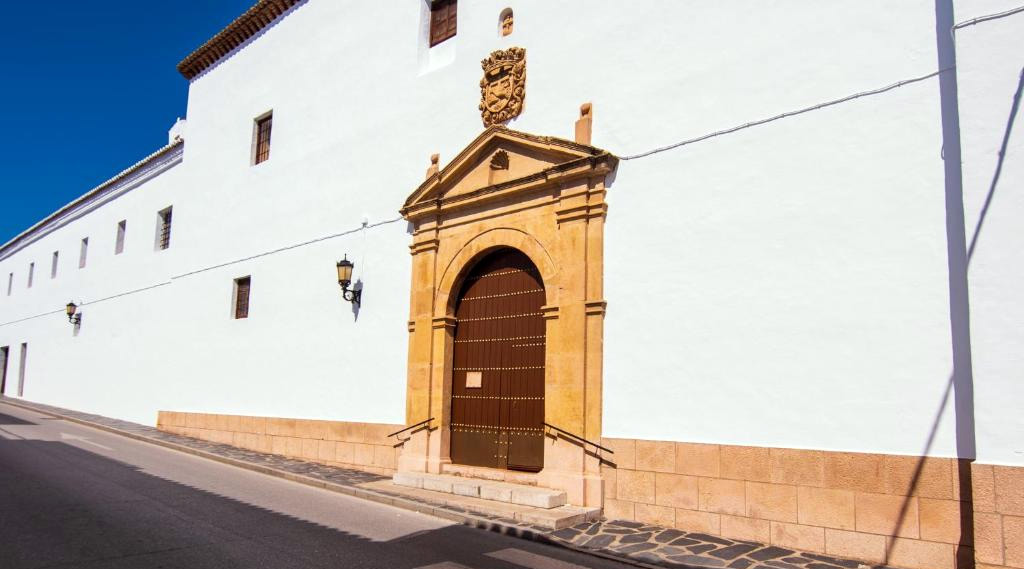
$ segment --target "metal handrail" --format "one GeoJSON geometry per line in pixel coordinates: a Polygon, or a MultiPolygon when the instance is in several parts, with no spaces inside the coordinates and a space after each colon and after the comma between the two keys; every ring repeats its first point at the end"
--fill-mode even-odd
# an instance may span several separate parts
{"type": "Polygon", "coordinates": [[[413,429],[422,425],[429,423],[435,419],[432,417],[425,420],[406,427],[400,430],[395,432],[388,435],[388,437],[392,437],[408,430],[413,429]]]}
{"type": "Polygon", "coordinates": [[[584,438],[564,430],[556,426],[550,424],[546,422],[542,424],[563,434],[576,439],[584,443],[589,444],[599,449],[609,453],[614,454],[614,451],[584,438]]]}

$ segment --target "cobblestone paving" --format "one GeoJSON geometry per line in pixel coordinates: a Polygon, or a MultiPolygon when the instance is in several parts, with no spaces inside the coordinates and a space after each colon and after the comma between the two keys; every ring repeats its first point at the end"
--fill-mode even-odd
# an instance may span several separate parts
{"type": "MultiPolygon", "coordinates": [[[[862,562],[809,553],[753,542],[727,539],[710,535],[660,527],[632,521],[603,521],[582,524],[553,532],[551,537],[580,548],[600,551],[607,554],[627,557],[661,567],[683,567],[749,569],[862,569],[870,566],[862,562]]],[[[882,566],[873,566],[880,569],[889,569],[882,566]]]]}
{"type": "MultiPolygon", "coordinates": [[[[573,548],[659,567],[675,568],[784,569],[892,569],[881,565],[870,566],[862,562],[797,551],[753,542],[736,540],[623,520],[604,520],[586,523],[556,531],[435,501],[411,497],[404,494],[375,490],[371,492],[360,489],[364,497],[375,495],[416,503],[434,509],[437,514],[447,513],[470,516],[495,523],[489,528],[503,533],[563,544],[573,548]]],[[[163,432],[149,426],[37,403],[0,397],[1,401],[58,416],[71,418],[146,439],[165,442],[255,465],[309,477],[356,490],[361,484],[387,479],[387,477],[357,470],[318,464],[163,432]]]]}

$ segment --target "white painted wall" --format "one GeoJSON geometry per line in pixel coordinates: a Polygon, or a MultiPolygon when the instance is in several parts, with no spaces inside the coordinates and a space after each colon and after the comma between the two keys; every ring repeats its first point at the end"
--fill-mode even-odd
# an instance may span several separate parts
{"type": "MultiPolygon", "coordinates": [[[[479,61],[494,49],[518,44],[528,50],[526,108],[511,128],[570,138],[580,102],[595,103],[595,144],[623,156],[936,71],[935,3],[716,2],[586,3],[517,2],[514,34],[500,38],[496,21],[506,2],[482,1],[460,4],[458,37],[432,50],[424,48],[425,1],[346,3],[310,0],[194,81],[190,88],[183,164],[130,195],[142,205],[129,217],[111,203],[47,242],[0,260],[0,277],[36,260],[38,282],[56,243],[70,264],[80,235],[109,227],[110,248],[93,239],[89,269],[105,290],[124,290],[121,279],[172,284],[91,307],[78,338],[60,314],[4,326],[24,314],[62,307],[67,294],[86,285],[71,280],[0,299],[0,346],[30,340],[27,398],[151,423],[157,409],[388,422],[403,421],[409,280],[408,234],[402,221],[243,261],[236,261],[397,216],[397,208],[420,181],[434,151],[446,161],[479,133],[479,61]],[[171,251],[153,254],[123,275],[109,264],[116,221],[128,217],[130,235],[166,203],[175,203],[175,233],[171,251]],[[358,320],[339,297],[332,264],[346,252],[366,286],[358,320]],[[252,120],[270,110],[275,113],[271,159],[250,167],[252,120]],[[244,322],[230,319],[231,279],[252,274],[251,317],[244,322]]],[[[929,454],[953,455],[955,415],[941,403],[952,367],[938,80],[934,78],[634,161],[623,161],[608,196],[604,432],[608,436],[918,454],[936,428],[929,454]]],[[[971,29],[985,47],[970,55],[979,85],[961,87],[978,112],[965,119],[965,145],[1005,126],[1013,47],[1009,39],[988,43],[991,25],[971,29]]],[[[1014,275],[995,271],[985,278],[1003,288],[977,302],[990,306],[985,322],[985,375],[994,387],[1019,377],[1020,361],[996,321],[1011,303],[1014,275]]],[[[1014,402],[978,385],[978,444],[982,454],[1017,464],[1014,402]]],[[[1008,220],[985,244],[1007,271],[1014,238],[1008,220]]]]}
{"type": "Polygon", "coordinates": [[[98,199],[80,206],[20,244],[0,254],[0,271],[16,273],[15,286],[10,296],[0,296],[0,346],[11,346],[6,389],[7,396],[16,396],[21,343],[28,343],[24,398],[152,423],[157,401],[148,401],[150,395],[160,395],[165,377],[164,351],[168,331],[159,315],[168,301],[170,268],[176,255],[177,225],[172,225],[171,249],[155,250],[157,212],[175,203],[182,179],[181,155],[174,153],[151,163],[163,172],[131,175],[98,199]],[[81,305],[82,324],[77,333],[63,312],[69,300],[81,305]],[[121,219],[127,221],[123,253],[114,255],[117,227],[121,219]],[[81,239],[89,238],[86,267],[78,268],[81,239]],[[31,289],[25,285],[29,262],[35,262],[35,279],[31,289]],[[51,279],[52,252],[59,251],[57,275],[51,279]]]}

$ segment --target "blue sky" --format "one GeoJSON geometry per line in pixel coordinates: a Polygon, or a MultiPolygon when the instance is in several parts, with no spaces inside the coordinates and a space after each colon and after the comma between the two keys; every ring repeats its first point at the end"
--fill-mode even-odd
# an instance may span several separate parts
{"type": "Polygon", "coordinates": [[[251,6],[256,0],[183,0],[168,3],[113,0],[94,2],[60,0],[43,2],[4,2],[5,27],[0,34],[0,215],[0,244],[6,241],[65,204],[167,143],[167,130],[179,116],[185,116],[188,83],[175,69],[178,62],[251,6]]]}

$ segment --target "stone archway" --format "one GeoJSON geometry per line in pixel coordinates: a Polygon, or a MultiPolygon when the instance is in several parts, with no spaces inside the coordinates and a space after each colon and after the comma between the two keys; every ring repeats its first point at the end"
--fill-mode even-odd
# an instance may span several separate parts
{"type": "MultiPolygon", "coordinates": [[[[536,267],[544,286],[544,303],[540,308],[545,330],[544,375],[545,397],[544,422],[594,442],[601,440],[601,380],[604,303],[603,296],[603,238],[605,182],[617,164],[616,158],[603,150],[561,139],[535,136],[497,126],[486,130],[442,170],[431,169],[425,182],[411,194],[401,211],[413,228],[406,419],[408,425],[431,419],[431,428],[418,431],[403,447],[398,470],[440,473],[451,465],[453,370],[458,299],[465,279],[479,260],[500,247],[514,248],[525,254],[536,267]]],[[[603,491],[598,459],[570,439],[549,433],[544,439],[543,468],[535,477],[538,484],[566,491],[570,504],[601,506],[603,491]]]]}

